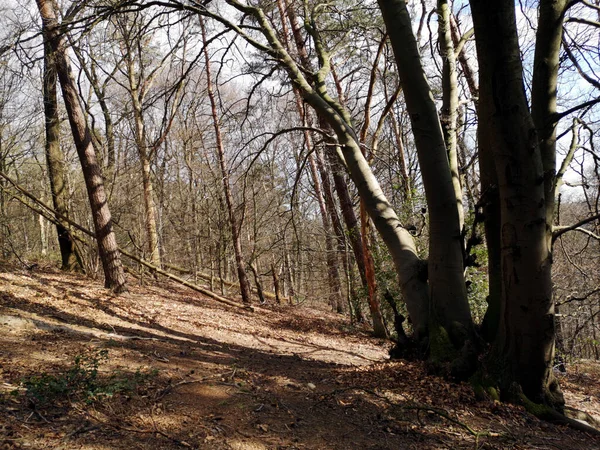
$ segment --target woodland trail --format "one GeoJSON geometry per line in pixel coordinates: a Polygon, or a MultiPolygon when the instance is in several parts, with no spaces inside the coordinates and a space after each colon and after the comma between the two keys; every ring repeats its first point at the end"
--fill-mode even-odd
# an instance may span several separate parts
{"type": "MultiPolygon", "coordinates": [[[[389,343],[369,337],[368,332],[351,327],[346,318],[306,304],[300,307],[266,305],[250,311],[219,304],[192,290],[166,282],[143,286],[132,286],[128,293],[115,298],[96,281],[48,268],[26,271],[5,267],[0,269],[0,444],[5,448],[60,449],[164,449],[179,448],[234,449],[425,449],[451,448],[512,449],[558,448],[565,449],[600,448],[600,443],[585,434],[540,422],[519,407],[488,401],[476,401],[470,387],[426,375],[422,364],[386,359],[389,343]],[[23,381],[44,372],[59,378],[73,367],[74,357],[101,353],[107,357],[98,362],[99,378],[109,383],[124,377],[139,380],[131,390],[120,390],[86,401],[74,393],[43,404],[24,394],[23,381]]],[[[592,414],[600,411],[599,369],[592,365],[573,366],[562,381],[569,404],[592,414]]]]}

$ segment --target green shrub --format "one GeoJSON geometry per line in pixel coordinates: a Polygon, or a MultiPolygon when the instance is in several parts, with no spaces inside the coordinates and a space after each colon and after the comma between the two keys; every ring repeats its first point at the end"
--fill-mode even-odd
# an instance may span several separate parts
{"type": "Polygon", "coordinates": [[[108,353],[106,349],[86,352],[75,357],[72,365],[65,372],[53,375],[44,372],[39,375],[34,375],[22,381],[22,385],[26,389],[24,394],[27,400],[34,406],[45,406],[53,404],[58,404],[64,401],[82,401],[88,403],[92,403],[102,398],[107,398],[119,393],[133,392],[138,386],[149,378],[155,376],[157,371],[143,371],[139,369],[134,374],[117,371],[113,372],[106,377],[99,377],[99,366],[108,360],[108,353]]]}

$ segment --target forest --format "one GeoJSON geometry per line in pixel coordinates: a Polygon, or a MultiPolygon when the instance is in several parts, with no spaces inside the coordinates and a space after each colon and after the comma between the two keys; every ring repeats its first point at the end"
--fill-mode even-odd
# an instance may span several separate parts
{"type": "Polygon", "coordinates": [[[0,425],[0,441],[13,448],[437,448],[590,448],[600,435],[600,157],[597,147],[600,121],[600,0],[376,0],[5,0],[0,8],[0,404],[7,408],[0,425]],[[541,432],[548,441],[532,441],[541,432]]]}

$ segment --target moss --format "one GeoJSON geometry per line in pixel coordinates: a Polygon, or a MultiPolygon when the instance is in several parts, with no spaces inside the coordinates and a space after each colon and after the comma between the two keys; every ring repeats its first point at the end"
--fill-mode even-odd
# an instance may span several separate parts
{"type": "Polygon", "coordinates": [[[487,393],[493,400],[500,401],[500,395],[499,391],[496,387],[492,386],[488,386],[486,390],[487,393]]]}
{"type": "Polygon", "coordinates": [[[486,391],[482,385],[480,384],[473,384],[472,387],[474,391],[475,397],[478,401],[483,401],[486,397],[486,391]]]}
{"type": "Polygon", "coordinates": [[[451,361],[458,356],[458,352],[453,345],[446,329],[443,326],[439,325],[431,327],[429,336],[430,338],[430,362],[434,364],[451,361]]]}
{"type": "Polygon", "coordinates": [[[478,401],[489,399],[497,401],[500,401],[500,391],[495,383],[480,370],[479,369],[469,380],[478,401]]]}
{"type": "Polygon", "coordinates": [[[540,419],[550,421],[555,421],[559,413],[551,407],[547,405],[536,403],[530,400],[524,393],[520,392],[518,396],[520,401],[528,412],[533,415],[540,419]]]}

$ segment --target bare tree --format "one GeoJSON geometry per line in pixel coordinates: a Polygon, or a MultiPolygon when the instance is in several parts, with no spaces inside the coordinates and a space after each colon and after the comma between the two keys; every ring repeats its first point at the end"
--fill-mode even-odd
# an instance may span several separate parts
{"type": "Polygon", "coordinates": [[[80,105],[77,91],[71,70],[70,62],[67,56],[67,41],[59,25],[54,8],[50,0],[37,0],[37,5],[42,18],[42,27],[44,38],[52,48],[56,59],[56,68],[62,91],[64,101],[85,180],[94,224],[99,253],[104,271],[106,287],[118,293],[126,290],[126,281],[112,224],[111,216],[104,188],[104,182],[93,145],[91,134],[82,109],[80,105]]]}

